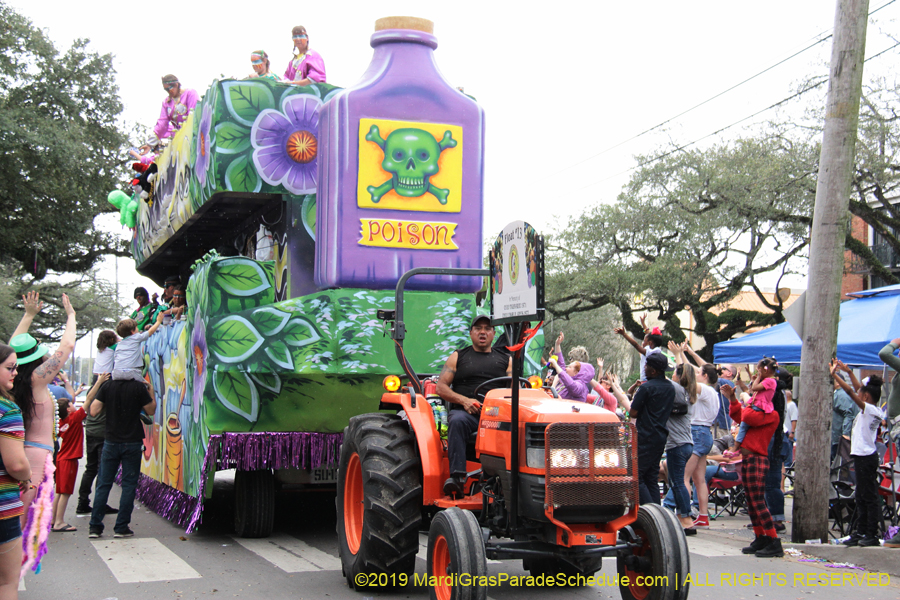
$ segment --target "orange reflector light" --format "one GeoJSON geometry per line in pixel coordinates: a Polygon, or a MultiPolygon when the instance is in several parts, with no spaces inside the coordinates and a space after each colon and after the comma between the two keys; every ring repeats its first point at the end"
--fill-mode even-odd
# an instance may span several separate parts
{"type": "Polygon", "coordinates": [[[384,378],[383,385],[384,389],[389,392],[395,392],[401,388],[401,382],[399,377],[395,375],[390,375],[384,378]]]}
{"type": "Polygon", "coordinates": [[[536,375],[534,375],[529,377],[527,381],[532,389],[539,389],[543,386],[543,382],[542,378],[536,375]]]}

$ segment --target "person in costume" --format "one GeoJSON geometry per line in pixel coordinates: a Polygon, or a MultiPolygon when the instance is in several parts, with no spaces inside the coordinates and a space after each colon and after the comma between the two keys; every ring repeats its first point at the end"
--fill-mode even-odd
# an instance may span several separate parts
{"type": "Polygon", "coordinates": [[[149,294],[145,288],[139,287],[134,290],[134,298],[138,304],[138,308],[130,314],[130,318],[136,322],[138,331],[142,331],[150,327],[153,322],[155,314],[159,306],[159,303],[150,303],[149,298],[149,294]]]}
{"type": "Polygon", "coordinates": [[[276,81],[281,81],[281,78],[270,71],[270,60],[267,54],[264,50],[256,50],[251,53],[250,59],[253,71],[247,78],[255,78],[270,79],[276,81]]]}
{"type": "Polygon", "coordinates": [[[284,78],[287,82],[303,86],[315,83],[326,83],[326,75],[324,61],[320,55],[309,47],[309,41],[307,32],[304,26],[295,26],[292,30],[292,35],[294,46],[294,55],[285,72],[284,78]]]}
{"type": "Polygon", "coordinates": [[[11,393],[17,371],[17,357],[12,347],[0,344],[0,598],[16,599],[22,560],[21,528],[20,517],[25,511],[20,496],[20,490],[31,486],[31,467],[24,449],[24,425],[21,411],[16,404],[11,393]]]}
{"type": "Polygon", "coordinates": [[[162,103],[160,115],[153,131],[158,140],[163,140],[174,137],[175,133],[179,130],[198,101],[198,93],[192,89],[183,89],[176,75],[169,74],[162,77],[162,85],[168,95],[162,103]]]}
{"type": "MultiPolygon", "coordinates": [[[[76,338],[76,313],[67,296],[62,294],[62,304],[67,315],[67,322],[57,350],[54,354],[48,356],[48,348],[38,343],[27,331],[43,305],[37,292],[29,292],[24,298],[25,312],[9,343],[17,355],[18,371],[14,381],[13,394],[16,403],[22,412],[25,428],[25,452],[32,469],[31,479],[36,484],[43,481],[48,470],[52,478],[52,470],[45,467],[53,451],[53,431],[57,408],[51,398],[48,386],[57,375],[74,350],[76,338]]],[[[37,492],[32,488],[23,493],[22,500],[26,509],[30,506],[37,492]]],[[[22,526],[28,517],[22,514],[22,526]]]]}

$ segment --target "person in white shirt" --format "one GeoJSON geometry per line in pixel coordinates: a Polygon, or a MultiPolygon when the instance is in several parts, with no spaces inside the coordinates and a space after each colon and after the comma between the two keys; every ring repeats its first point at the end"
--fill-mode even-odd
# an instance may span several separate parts
{"type": "Polygon", "coordinates": [[[785,477],[785,469],[792,466],[794,461],[794,455],[793,451],[799,411],[797,406],[793,399],[791,390],[785,389],[783,392],[785,397],[786,405],[785,404],[784,433],[784,441],[782,447],[783,461],[781,487],[782,492],[786,493],[784,489],[785,477]]]}
{"type": "Polygon", "coordinates": [[[97,343],[98,354],[94,363],[92,385],[96,382],[100,374],[112,372],[116,345],[120,340],[116,333],[111,330],[102,330],[98,336],[97,343]]]}
{"type": "Polygon", "coordinates": [[[880,399],[883,380],[877,375],[870,376],[856,391],[838,375],[838,371],[842,370],[850,374],[854,384],[859,383],[850,369],[840,361],[833,360],[830,368],[833,379],[842,387],[860,409],[854,420],[851,435],[851,455],[856,473],[857,529],[845,543],[846,546],[879,546],[878,525],[881,516],[878,501],[878,483],[877,478],[879,461],[875,446],[878,427],[885,418],[885,413],[876,405],[880,399]]]}

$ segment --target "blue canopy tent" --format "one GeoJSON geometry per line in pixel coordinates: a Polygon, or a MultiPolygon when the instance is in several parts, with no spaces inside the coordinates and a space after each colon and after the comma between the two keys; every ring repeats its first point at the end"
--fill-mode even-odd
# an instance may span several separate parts
{"type": "MultiPolygon", "coordinates": [[[[871,366],[880,368],[884,365],[878,357],[878,353],[890,339],[900,338],[900,286],[895,285],[851,294],[854,298],[841,304],[837,344],[837,357],[850,366],[871,366]]],[[[773,356],[782,364],[800,364],[801,341],[789,323],[783,323],[740,338],[719,343],[714,346],[714,355],[716,363],[754,363],[764,356],[773,356]]]]}
{"type": "Polygon", "coordinates": [[[764,356],[774,357],[782,364],[799,364],[801,357],[801,341],[792,326],[785,322],[742,337],[714,344],[714,357],[716,363],[756,363],[764,356]]]}

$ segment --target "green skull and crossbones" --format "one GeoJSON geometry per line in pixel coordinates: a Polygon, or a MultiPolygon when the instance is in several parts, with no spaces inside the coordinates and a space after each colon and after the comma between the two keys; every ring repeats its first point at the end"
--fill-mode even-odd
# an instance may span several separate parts
{"type": "Polygon", "coordinates": [[[444,133],[442,140],[438,143],[429,132],[415,128],[397,129],[390,133],[386,141],[381,137],[378,125],[372,125],[365,139],[378,145],[384,151],[384,159],[381,165],[385,171],[392,174],[391,179],[379,186],[368,186],[366,190],[370,193],[373,203],[378,203],[383,196],[392,189],[399,195],[405,197],[419,197],[428,192],[432,193],[442,205],[446,205],[449,189],[438,188],[429,182],[429,178],[439,172],[438,160],[442,152],[457,145],[449,130],[444,133]]]}

